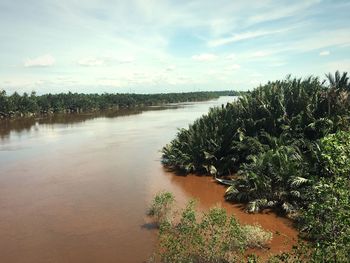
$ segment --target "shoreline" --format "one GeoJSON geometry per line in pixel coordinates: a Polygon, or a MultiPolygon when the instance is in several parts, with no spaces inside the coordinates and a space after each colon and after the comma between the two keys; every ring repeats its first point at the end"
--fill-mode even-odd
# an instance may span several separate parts
{"type": "MultiPolygon", "coordinates": [[[[171,177],[171,181],[180,187],[184,191],[186,192],[182,194],[198,200],[198,207],[199,211],[205,211],[214,206],[220,205],[218,206],[225,208],[228,214],[233,214],[240,223],[244,225],[248,224],[252,225],[257,224],[261,225],[264,229],[270,231],[273,235],[269,248],[265,250],[252,249],[248,249],[247,254],[253,252],[263,259],[265,259],[272,255],[275,255],[284,252],[289,252],[292,248],[297,243],[299,232],[293,225],[293,220],[287,217],[281,216],[271,210],[266,210],[266,211],[254,214],[246,213],[243,208],[242,204],[234,203],[224,200],[224,194],[226,189],[223,185],[219,184],[209,176],[199,176],[194,174],[190,174],[186,176],[180,176],[168,171],[167,174],[171,177]]],[[[176,198],[181,205],[185,204],[189,199],[179,196],[179,193],[175,193],[176,198]]]]}

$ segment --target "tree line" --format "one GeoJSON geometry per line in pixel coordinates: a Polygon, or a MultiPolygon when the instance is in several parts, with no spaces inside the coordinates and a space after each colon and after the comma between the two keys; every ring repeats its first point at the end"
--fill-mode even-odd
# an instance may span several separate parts
{"type": "Polygon", "coordinates": [[[174,103],[192,101],[202,101],[217,98],[220,96],[234,96],[240,93],[233,91],[194,92],[180,93],[146,94],[110,94],[106,93],[102,94],[93,94],[71,93],[50,94],[38,95],[34,92],[30,94],[26,93],[20,94],[16,92],[8,96],[5,90],[0,90],[0,118],[29,115],[53,113],[76,113],[83,112],[98,111],[110,109],[129,108],[140,106],[147,106],[158,105],[168,103],[174,103]]]}

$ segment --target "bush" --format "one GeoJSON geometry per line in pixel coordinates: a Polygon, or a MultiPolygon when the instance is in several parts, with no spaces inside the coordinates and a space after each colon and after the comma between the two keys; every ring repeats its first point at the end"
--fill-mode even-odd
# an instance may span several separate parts
{"type": "Polygon", "coordinates": [[[160,225],[163,223],[168,222],[171,218],[173,206],[175,199],[172,193],[168,192],[161,192],[155,196],[150,207],[148,211],[148,215],[153,216],[151,217],[155,218],[157,224],[160,225]]]}
{"type": "Polygon", "coordinates": [[[343,262],[350,254],[350,197],[349,193],[350,185],[350,132],[337,132],[339,133],[329,135],[320,140],[320,163],[322,175],[317,182],[313,185],[310,204],[303,210],[299,219],[302,233],[315,244],[313,256],[321,261],[328,262],[343,262]]]}
{"type": "Polygon", "coordinates": [[[301,215],[300,219],[302,227],[301,230],[308,239],[312,240],[315,246],[315,255],[323,262],[344,262],[350,254],[350,199],[349,192],[350,186],[349,179],[342,177],[338,177],[333,179],[327,179],[323,178],[315,187],[314,199],[301,215]]]}
{"type": "Polygon", "coordinates": [[[246,225],[242,227],[242,228],[246,245],[247,246],[251,248],[264,248],[269,243],[272,238],[272,233],[264,230],[258,225],[246,225]]]}
{"type": "MultiPolygon", "coordinates": [[[[161,221],[159,231],[159,246],[152,261],[167,262],[204,262],[236,262],[243,258],[243,253],[247,247],[261,248],[266,247],[272,236],[271,232],[266,232],[259,225],[251,226],[241,226],[233,216],[228,216],[225,209],[216,207],[209,209],[206,213],[200,214],[196,211],[195,203],[192,199],[187,205],[185,209],[180,212],[180,218],[175,221],[175,212],[172,219],[161,221]]],[[[158,197],[154,199],[161,200],[165,198],[158,197]]],[[[158,200],[157,204],[163,203],[158,200]]],[[[163,192],[162,196],[166,195],[163,192]]],[[[164,209],[157,209],[162,211],[164,209]]]]}
{"type": "Polygon", "coordinates": [[[324,173],[329,176],[344,176],[350,178],[350,133],[348,132],[341,131],[334,134],[331,134],[321,139],[320,147],[321,149],[321,163],[324,173]]]}

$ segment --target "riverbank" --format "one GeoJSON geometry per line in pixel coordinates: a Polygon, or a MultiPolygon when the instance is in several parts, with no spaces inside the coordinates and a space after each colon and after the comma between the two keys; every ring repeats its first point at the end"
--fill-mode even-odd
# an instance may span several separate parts
{"type": "Polygon", "coordinates": [[[327,73],[328,81],[321,81],[319,77],[299,78],[288,78],[271,82],[257,88],[224,107],[211,109],[208,113],[195,121],[186,129],[181,129],[173,140],[164,146],[162,162],[166,167],[176,172],[186,174],[194,173],[222,177],[233,174],[239,175],[225,191],[225,199],[245,204],[245,209],[252,214],[271,209],[297,218],[298,226],[302,236],[312,241],[309,255],[304,255],[310,262],[343,261],[349,254],[348,240],[350,229],[347,223],[350,219],[349,206],[350,201],[347,191],[349,187],[350,157],[349,147],[350,137],[349,131],[350,101],[350,82],[346,72],[327,73]]]}
{"type": "Polygon", "coordinates": [[[248,250],[248,254],[250,252],[255,253],[265,259],[272,255],[290,251],[293,245],[297,244],[298,236],[298,231],[293,226],[293,221],[287,218],[278,215],[274,212],[270,210],[263,211],[262,213],[253,214],[245,213],[243,205],[225,201],[224,197],[225,193],[226,187],[217,183],[211,177],[199,176],[191,174],[187,176],[181,176],[175,175],[170,172],[166,172],[172,183],[180,188],[181,192],[175,192],[175,197],[178,202],[183,205],[187,202],[189,196],[198,200],[198,208],[202,211],[207,211],[208,209],[217,205],[226,209],[227,213],[234,215],[239,222],[244,225],[247,224],[251,225],[258,224],[264,229],[272,232],[273,236],[268,250],[248,250]]]}

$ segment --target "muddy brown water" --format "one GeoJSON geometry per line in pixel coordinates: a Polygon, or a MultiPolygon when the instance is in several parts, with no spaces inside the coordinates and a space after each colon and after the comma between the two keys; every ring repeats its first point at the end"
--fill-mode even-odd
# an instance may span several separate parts
{"type": "Polygon", "coordinates": [[[127,110],[116,114],[78,115],[57,116],[38,120],[28,119],[0,123],[0,262],[9,262],[37,263],[46,262],[143,262],[151,255],[157,240],[156,231],[150,227],[150,221],[146,214],[147,207],[154,194],[162,190],[172,191],[181,204],[194,197],[199,200],[199,208],[204,209],[219,204],[235,215],[244,224],[258,223],[267,229],[281,234],[274,234],[271,249],[265,253],[273,253],[288,250],[296,237],[297,233],[291,226],[290,222],[271,213],[267,214],[249,215],[243,212],[239,206],[224,202],[223,195],[226,188],[213,182],[211,178],[194,176],[183,177],[174,175],[164,170],[160,162],[160,149],[174,137],[178,128],[184,127],[203,114],[207,112],[208,108],[232,100],[232,97],[221,97],[220,99],[206,102],[186,103],[148,110],[127,110]]]}

